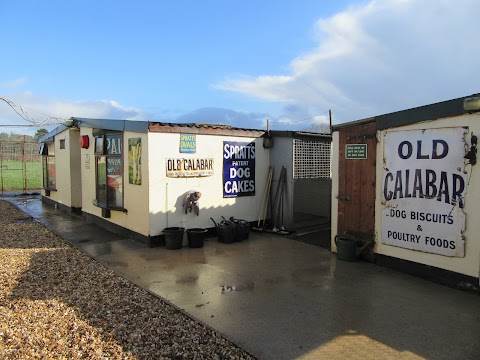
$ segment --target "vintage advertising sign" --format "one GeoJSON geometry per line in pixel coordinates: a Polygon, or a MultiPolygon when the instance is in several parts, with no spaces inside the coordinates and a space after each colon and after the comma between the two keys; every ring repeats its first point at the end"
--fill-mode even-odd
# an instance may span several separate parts
{"type": "Polygon", "coordinates": [[[385,131],[384,136],[384,164],[382,186],[382,243],[419,251],[453,257],[465,257],[464,234],[466,217],[463,211],[468,181],[466,177],[464,156],[466,149],[465,137],[466,129],[458,128],[448,128],[400,131],[385,131]]]}
{"type": "Polygon", "coordinates": [[[129,184],[142,185],[141,168],[141,161],[142,147],[141,138],[128,138],[128,156],[129,178],[129,184]]]}
{"type": "Polygon", "coordinates": [[[241,142],[235,142],[223,141],[223,198],[246,196],[255,196],[255,143],[241,142]]]}
{"type": "Polygon", "coordinates": [[[106,136],[107,145],[106,149],[106,153],[109,155],[121,155],[122,153],[122,135],[120,134],[110,134],[106,136]]]}
{"type": "Polygon", "coordinates": [[[346,144],[345,153],[345,158],[348,159],[367,159],[367,144],[346,144]]]}
{"type": "Polygon", "coordinates": [[[180,147],[179,149],[180,153],[196,153],[196,135],[194,134],[180,134],[180,147]]]}
{"type": "Polygon", "coordinates": [[[214,173],[214,158],[207,158],[203,159],[197,158],[188,158],[190,159],[182,158],[170,158],[166,160],[166,176],[175,178],[182,177],[201,177],[212,176],[214,173]]]}

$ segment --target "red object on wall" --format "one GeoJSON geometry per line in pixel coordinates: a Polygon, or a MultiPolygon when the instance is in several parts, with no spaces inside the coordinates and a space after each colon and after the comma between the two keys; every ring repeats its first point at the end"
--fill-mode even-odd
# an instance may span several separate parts
{"type": "Polygon", "coordinates": [[[89,136],[87,135],[84,135],[80,136],[80,142],[81,148],[88,149],[89,147],[89,136]]]}

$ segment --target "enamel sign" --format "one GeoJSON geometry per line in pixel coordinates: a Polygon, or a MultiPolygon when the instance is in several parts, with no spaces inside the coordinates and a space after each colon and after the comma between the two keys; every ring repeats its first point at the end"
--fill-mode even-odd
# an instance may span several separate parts
{"type": "Polygon", "coordinates": [[[230,197],[251,196],[255,196],[255,143],[237,142],[223,141],[223,197],[226,198],[230,197]]]}
{"type": "Polygon", "coordinates": [[[463,211],[468,181],[466,176],[464,156],[466,151],[465,135],[466,131],[463,127],[402,131],[385,131],[384,136],[384,164],[382,184],[382,243],[389,245],[452,257],[465,257],[464,234],[466,218],[463,211]]]}
{"type": "Polygon", "coordinates": [[[214,172],[214,158],[168,158],[166,161],[166,176],[172,178],[199,177],[204,177],[213,176],[214,172]]]}

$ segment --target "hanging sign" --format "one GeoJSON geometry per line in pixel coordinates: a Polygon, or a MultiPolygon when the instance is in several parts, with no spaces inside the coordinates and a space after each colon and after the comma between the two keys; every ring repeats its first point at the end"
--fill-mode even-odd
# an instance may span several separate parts
{"type": "Polygon", "coordinates": [[[189,159],[181,158],[183,159],[175,159],[171,158],[166,160],[166,177],[201,177],[212,176],[214,173],[214,158],[196,159],[191,158],[189,159]]]}
{"type": "Polygon", "coordinates": [[[464,138],[466,131],[462,127],[403,131],[385,131],[384,136],[384,164],[382,184],[382,243],[390,245],[420,251],[454,257],[465,257],[464,234],[466,217],[463,211],[467,187],[464,158],[466,147],[464,138]]]}
{"type": "Polygon", "coordinates": [[[226,198],[230,197],[251,196],[255,196],[255,143],[241,142],[235,142],[223,141],[223,197],[226,198]]]}
{"type": "Polygon", "coordinates": [[[180,153],[196,153],[196,135],[194,134],[180,134],[180,150],[179,148],[180,153]]]}

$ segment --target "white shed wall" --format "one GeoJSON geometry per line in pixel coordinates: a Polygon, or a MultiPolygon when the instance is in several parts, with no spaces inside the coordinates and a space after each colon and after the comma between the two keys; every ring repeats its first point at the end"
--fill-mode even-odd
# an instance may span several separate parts
{"type": "MultiPolygon", "coordinates": [[[[146,236],[150,235],[149,232],[149,217],[148,210],[149,199],[148,192],[149,186],[148,165],[149,161],[148,150],[148,135],[143,133],[123,132],[123,149],[124,169],[123,173],[124,193],[124,208],[128,210],[127,213],[111,210],[111,218],[104,218],[108,221],[146,236]],[[129,184],[128,175],[128,138],[142,138],[142,185],[129,184]]],[[[81,154],[82,184],[83,188],[82,195],[82,211],[86,213],[101,217],[102,209],[92,204],[96,196],[94,140],[91,128],[81,127],[81,135],[88,135],[90,139],[90,144],[89,149],[81,149],[81,154]],[[89,155],[89,159],[85,156],[89,155]]]]}
{"type": "MultiPolygon", "coordinates": [[[[49,198],[58,203],[66,206],[80,208],[81,206],[81,187],[79,161],[79,130],[72,128],[55,135],[54,139],[54,143],[46,143],[48,150],[48,155],[55,155],[56,187],[56,191],[51,191],[49,198]],[[65,148],[60,150],[60,140],[65,140],[65,148]]],[[[45,195],[45,190],[42,190],[42,195],[45,195]]]]}
{"type": "Polygon", "coordinates": [[[223,215],[226,219],[231,216],[249,221],[257,220],[264,195],[269,163],[269,151],[263,148],[261,138],[254,138],[207,135],[196,134],[196,154],[179,153],[179,145],[180,133],[156,133],[152,132],[148,134],[149,139],[148,144],[149,162],[148,162],[150,185],[149,203],[150,215],[150,235],[158,235],[167,227],[205,228],[215,226],[209,217],[219,221],[223,215]],[[232,198],[223,198],[223,140],[242,142],[255,142],[256,155],[255,164],[255,196],[247,196],[232,198]],[[181,178],[171,178],[166,176],[166,160],[170,158],[214,159],[214,175],[205,177],[181,178]],[[199,217],[193,212],[185,214],[183,210],[183,203],[186,193],[191,190],[199,190],[203,195],[199,201],[200,209],[199,217]]]}
{"type": "Polygon", "coordinates": [[[274,142],[273,146],[270,150],[270,163],[274,168],[274,173],[271,192],[273,196],[272,201],[274,201],[282,166],[286,167],[286,174],[287,174],[284,192],[285,195],[283,207],[283,224],[286,229],[294,229],[293,216],[294,192],[293,165],[293,138],[289,137],[274,137],[274,142]]]}

